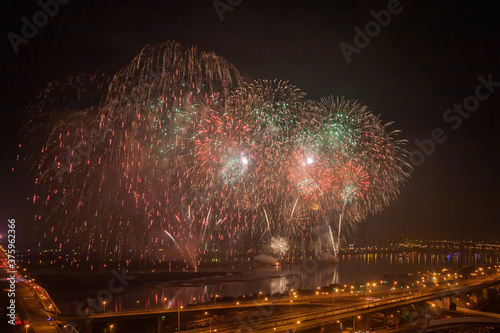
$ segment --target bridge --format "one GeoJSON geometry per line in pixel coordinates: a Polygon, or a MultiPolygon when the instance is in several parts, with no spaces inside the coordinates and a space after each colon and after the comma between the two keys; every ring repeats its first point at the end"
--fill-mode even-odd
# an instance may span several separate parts
{"type": "MultiPolygon", "coordinates": [[[[234,311],[241,314],[238,319],[231,322],[214,325],[211,318],[197,320],[204,331],[229,332],[264,332],[291,331],[338,325],[339,329],[348,322],[351,328],[369,328],[371,318],[381,317],[384,324],[393,321],[397,310],[409,306],[427,306],[441,312],[453,305],[465,310],[460,313],[468,314],[468,317],[443,319],[429,321],[421,318],[408,327],[392,327],[392,331],[416,329],[428,331],[442,327],[458,327],[452,325],[477,325],[477,314],[466,313],[464,295],[468,294],[479,295],[489,288],[494,288],[497,293],[500,282],[500,274],[496,273],[486,277],[466,280],[449,285],[418,290],[405,295],[397,294],[376,301],[360,300],[358,295],[343,293],[335,295],[311,295],[294,298],[285,297],[254,301],[221,302],[217,304],[203,304],[173,309],[157,308],[115,312],[95,313],[82,317],[59,314],[60,320],[80,322],[85,322],[84,331],[91,332],[93,324],[105,322],[109,323],[124,320],[143,319],[156,320],[158,332],[165,332],[162,317],[169,314],[177,316],[179,327],[184,328],[184,332],[200,332],[200,326],[189,330],[186,324],[181,326],[181,317],[185,318],[197,314],[234,311]]],[[[486,321],[490,326],[500,327],[500,318],[489,317],[486,321]]],[[[387,292],[371,293],[371,295],[383,297],[387,292]]]]}
{"type": "MultiPolygon", "coordinates": [[[[192,333],[203,331],[232,332],[274,332],[293,331],[326,327],[341,330],[349,325],[353,329],[366,329],[370,327],[372,318],[382,322],[379,331],[393,332],[418,330],[422,332],[464,326],[472,327],[485,326],[500,327],[500,315],[467,309],[466,294],[476,300],[487,295],[489,291],[494,291],[498,297],[500,274],[495,266],[493,274],[465,280],[436,287],[405,289],[386,298],[387,291],[380,291],[369,294],[380,297],[380,300],[361,300],[359,294],[344,292],[325,295],[318,293],[314,295],[297,295],[285,297],[254,300],[192,305],[177,309],[154,308],[128,311],[93,313],[83,316],[73,316],[60,313],[48,294],[45,290],[31,281],[26,280],[16,273],[18,290],[26,295],[22,301],[23,311],[32,324],[28,329],[37,332],[58,332],[62,330],[76,332],[71,322],[83,329],[85,333],[92,332],[92,328],[106,326],[111,330],[113,323],[128,322],[136,320],[151,321],[159,333],[167,332],[162,318],[167,315],[176,319],[175,326],[192,333]],[[425,307],[452,318],[437,319],[419,316],[409,324],[399,324],[401,316],[397,314],[406,307],[425,307]],[[238,318],[214,324],[213,317],[204,318],[203,314],[226,313],[230,311],[238,313],[238,318]],[[33,319],[48,315],[62,323],[59,327],[49,326],[33,319]],[[181,316],[185,321],[181,326],[181,316]],[[203,319],[194,319],[196,315],[203,319]],[[193,328],[193,323],[200,326],[193,328]]],[[[8,276],[6,268],[2,267],[0,274],[4,278],[8,276]]],[[[0,251],[0,260],[5,261],[4,251],[0,251]]]]}

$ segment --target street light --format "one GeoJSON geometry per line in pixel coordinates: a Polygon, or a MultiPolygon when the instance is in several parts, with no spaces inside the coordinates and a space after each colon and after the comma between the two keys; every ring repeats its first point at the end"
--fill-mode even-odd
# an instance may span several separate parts
{"type": "Polygon", "coordinates": [[[28,332],[28,328],[31,326],[28,324],[25,325],[26,333],[28,332]]]}
{"type": "Polygon", "coordinates": [[[353,331],[357,330],[356,329],[356,319],[359,319],[361,318],[361,316],[357,316],[357,318],[355,316],[353,319],[353,331]]]}
{"type": "Polygon", "coordinates": [[[105,313],[105,311],[106,301],[103,301],[103,313],[105,313]]]}
{"type": "Polygon", "coordinates": [[[114,325],[110,325],[110,333],[114,332],[113,331],[114,325]]]}
{"type": "Polygon", "coordinates": [[[332,303],[333,308],[335,304],[335,296],[336,290],[334,287],[332,294],[332,300],[333,298],[332,303]]]}
{"type": "Polygon", "coordinates": [[[167,298],[165,298],[167,297],[163,298],[164,307],[166,310],[166,304],[167,298]]]}
{"type": "Polygon", "coordinates": [[[183,306],[180,306],[178,309],[178,333],[180,330],[180,310],[183,309],[183,306]]]}

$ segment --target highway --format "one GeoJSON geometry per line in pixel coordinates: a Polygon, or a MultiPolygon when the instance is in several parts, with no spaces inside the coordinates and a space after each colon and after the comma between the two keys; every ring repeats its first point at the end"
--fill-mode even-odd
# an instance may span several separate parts
{"type": "MultiPolygon", "coordinates": [[[[36,333],[54,333],[63,332],[56,325],[50,326],[47,318],[51,317],[47,310],[50,303],[54,308],[55,306],[43,289],[30,282],[25,280],[14,270],[15,273],[12,273],[12,269],[8,267],[5,261],[7,257],[4,251],[0,250],[0,278],[2,281],[2,288],[8,288],[9,282],[5,280],[14,274],[18,274],[15,285],[15,299],[16,313],[18,317],[17,324],[13,326],[2,322],[2,328],[9,329],[6,331],[36,333]],[[30,326],[26,328],[26,323],[30,326]]],[[[7,303],[1,302],[6,305],[11,299],[6,299],[7,303]]],[[[5,322],[9,318],[5,316],[5,322]]],[[[3,296],[7,296],[6,292],[3,296]]]]}
{"type": "MultiPolygon", "coordinates": [[[[157,308],[115,312],[110,310],[105,313],[94,313],[85,317],[68,316],[60,314],[58,319],[66,321],[79,320],[86,318],[100,319],[125,318],[156,316],[167,313],[198,313],[222,310],[238,313],[240,319],[234,322],[220,324],[212,323],[211,327],[213,331],[222,332],[272,332],[319,327],[340,321],[347,320],[370,313],[382,311],[418,302],[432,301],[438,297],[451,296],[477,289],[478,286],[485,287],[499,283],[500,275],[498,274],[458,282],[437,287],[401,289],[398,293],[394,290],[388,298],[388,290],[381,287],[368,294],[376,300],[365,300],[361,298],[367,294],[360,293],[342,292],[327,295],[319,292],[315,295],[304,295],[294,294],[277,298],[273,297],[267,299],[227,302],[219,302],[215,304],[209,304],[189,305],[180,310],[176,308],[169,309],[157,308]]],[[[19,314],[20,320],[29,320],[28,332],[44,333],[49,332],[63,332],[56,325],[50,326],[47,319],[55,315],[56,306],[44,289],[18,275],[16,286],[16,309],[19,314]]],[[[5,278],[11,275],[7,270],[5,263],[6,256],[4,252],[0,250],[0,259],[2,263],[0,271],[0,277],[5,278]]],[[[18,332],[25,332],[25,325],[18,325],[18,332]]],[[[193,330],[187,330],[183,332],[200,332],[199,328],[193,330]]]]}
{"type": "MultiPolygon", "coordinates": [[[[203,304],[185,307],[180,310],[181,315],[186,312],[197,312],[218,310],[237,311],[243,315],[239,322],[212,325],[213,330],[219,332],[251,331],[258,332],[272,332],[297,329],[311,328],[333,323],[338,320],[351,318],[374,312],[381,311],[417,302],[430,301],[439,297],[451,296],[489,285],[498,284],[500,276],[496,274],[480,278],[466,280],[434,288],[407,289],[405,294],[393,292],[389,298],[387,291],[371,292],[370,296],[382,299],[369,301],[360,299],[364,294],[339,293],[335,295],[335,305],[332,307],[333,295],[311,295],[305,296],[273,298],[267,300],[238,302],[220,302],[216,304],[203,304]]],[[[88,318],[108,318],[156,315],[167,313],[177,313],[179,309],[169,309],[156,308],[140,310],[99,313],[92,314],[88,318]]],[[[73,320],[78,318],[65,316],[64,320],[73,320]]],[[[184,331],[187,332],[199,332],[199,329],[184,331]]]]}
{"type": "MultiPolygon", "coordinates": [[[[450,296],[456,294],[457,291],[465,292],[479,285],[487,285],[490,283],[498,283],[500,277],[498,275],[481,279],[463,281],[454,285],[419,292],[406,295],[398,295],[378,301],[359,301],[359,297],[351,297],[351,300],[345,300],[336,303],[334,307],[331,306],[297,312],[292,311],[288,314],[274,315],[272,313],[262,318],[251,321],[243,321],[233,325],[228,324],[212,326],[212,329],[217,329],[217,332],[232,332],[239,331],[243,332],[251,330],[254,332],[273,332],[300,329],[312,328],[333,323],[338,320],[351,318],[373,312],[380,311],[417,302],[433,300],[438,296],[450,296]]],[[[314,296],[309,296],[309,301],[315,302],[319,299],[325,299],[319,296],[316,300],[314,296]]],[[[199,330],[184,331],[187,332],[199,332],[199,330]]],[[[279,301],[274,304],[280,304],[283,301],[279,301]]],[[[332,300],[331,295],[328,299],[332,300]]]]}

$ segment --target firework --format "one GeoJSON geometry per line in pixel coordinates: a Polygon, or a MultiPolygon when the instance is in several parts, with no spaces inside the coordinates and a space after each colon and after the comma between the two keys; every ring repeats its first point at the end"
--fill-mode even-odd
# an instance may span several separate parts
{"type": "Polygon", "coordinates": [[[342,98],[335,98],[331,97],[322,100],[319,104],[321,122],[317,129],[316,134],[319,139],[319,147],[333,178],[335,182],[327,181],[330,191],[328,197],[331,201],[324,214],[331,216],[330,220],[338,220],[337,229],[337,240],[333,245],[335,253],[339,247],[343,221],[354,224],[364,219],[367,215],[377,213],[399,195],[399,188],[404,182],[408,176],[402,168],[403,164],[401,158],[406,154],[402,146],[405,141],[393,139],[397,132],[387,132],[387,128],[390,124],[382,125],[381,121],[376,117],[364,106],[355,101],[347,101],[342,98]]]}
{"type": "Polygon", "coordinates": [[[39,151],[36,173],[37,192],[32,198],[39,212],[35,217],[44,236],[42,241],[60,247],[85,243],[87,258],[126,254],[154,258],[161,248],[176,246],[186,249],[188,261],[194,264],[194,255],[217,243],[236,248],[251,239],[269,239],[281,244],[311,239],[319,226],[328,226],[333,252],[338,251],[342,233],[370,214],[376,213],[397,197],[399,188],[407,177],[401,166],[405,153],[399,140],[365,107],[356,102],[332,97],[317,102],[305,99],[305,93],[283,80],[244,82],[234,67],[218,56],[169,42],[155,47],[147,46],[133,62],[110,79],[102,78],[96,85],[90,83],[67,85],[64,96],[74,96],[74,100],[43,95],[32,110],[57,109],[47,141],[39,151]],[[82,97],[92,96],[90,105],[81,104],[82,97]]]}
{"type": "Polygon", "coordinates": [[[284,237],[275,237],[271,238],[270,247],[274,254],[281,256],[288,252],[289,248],[289,245],[286,239],[282,238],[284,237]]]}
{"type": "MultiPolygon", "coordinates": [[[[134,61],[108,81],[108,85],[93,93],[103,97],[93,104],[82,107],[74,101],[81,95],[81,84],[67,85],[64,95],[48,99],[45,93],[32,110],[55,109],[73,112],[61,120],[57,119],[39,156],[39,163],[35,166],[37,189],[33,199],[39,213],[34,217],[37,222],[46,221],[48,228],[40,224],[44,238],[42,242],[61,247],[66,245],[85,244],[87,258],[102,258],[110,255],[153,256],[157,249],[170,246],[163,230],[167,230],[177,241],[194,237],[204,227],[199,222],[209,208],[201,204],[204,199],[193,183],[196,179],[189,174],[195,160],[193,140],[208,109],[224,104],[229,91],[240,85],[241,78],[234,67],[215,54],[199,52],[194,48],[185,49],[172,42],[155,47],[146,47],[134,61]],[[90,138],[83,136],[85,131],[92,133],[90,138]],[[75,96],[69,102],[64,96],[75,96]],[[79,146],[86,148],[84,153],[78,150],[79,146]]],[[[50,85],[47,92],[55,91],[50,85]]]]}

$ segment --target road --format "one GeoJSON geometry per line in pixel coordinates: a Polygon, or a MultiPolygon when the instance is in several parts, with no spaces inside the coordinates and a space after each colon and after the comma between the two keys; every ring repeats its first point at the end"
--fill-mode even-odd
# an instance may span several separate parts
{"type": "MultiPolygon", "coordinates": [[[[212,325],[213,331],[222,332],[248,331],[269,332],[281,331],[289,329],[308,328],[329,324],[338,320],[344,320],[369,313],[388,309],[418,302],[432,301],[437,295],[442,296],[454,295],[458,292],[464,292],[488,283],[498,283],[500,277],[496,275],[477,279],[461,281],[454,284],[444,285],[437,288],[425,288],[419,292],[415,289],[407,289],[406,294],[392,292],[391,297],[387,297],[387,291],[374,291],[370,295],[375,297],[384,298],[380,300],[368,301],[359,298],[365,295],[359,294],[343,293],[335,295],[335,306],[332,306],[333,301],[333,295],[314,295],[293,297],[291,303],[289,297],[273,298],[267,300],[239,302],[229,302],[213,304],[203,304],[185,307],[179,313],[223,310],[239,312],[242,318],[238,322],[212,325]],[[276,310],[280,307],[281,311],[276,310]]],[[[157,308],[122,312],[95,313],[90,317],[95,318],[130,317],[161,314],[178,311],[178,309],[165,309],[157,308]]],[[[200,332],[197,329],[184,332],[200,332]]]]}
{"type": "MultiPolygon", "coordinates": [[[[10,283],[4,279],[11,277],[13,274],[17,274],[15,286],[15,297],[16,313],[19,320],[17,325],[11,325],[7,323],[8,318],[5,313],[2,317],[2,322],[0,327],[2,331],[9,332],[49,333],[59,333],[63,331],[54,326],[50,326],[48,320],[50,316],[44,307],[50,302],[52,302],[44,290],[36,285],[25,280],[18,273],[15,269],[13,271],[6,263],[6,254],[2,248],[0,251],[0,276],[2,289],[9,288],[10,283]],[[24,326],[28,323],[29,327],[24,326]]],[[[3,293],[2,304],[9,304],[10,300],[7,293],[3,293]]]]}
{"type": "MultiPolygon", "coordinates": [[[[219,332],[242,332],[250,330],[254,332],[271,332],[318,327],[324,325],[330,324],[338,320],[347,320],[351,318],[373,312],[381,311],[411,303],[433,300],[437,295],[448,296],[458,292],[464,292],[479,285],[498,282],[500,278],[498,274],[493,276],[461,281],[454,284],[420,290],[416,288],[405,289],[406,295],[394,291],[389,298],[387,290],[374,290],[369,295],[381,300],[362,300],[363,293],[339,293],[335,295],[294,295],[267,299],[211,304],[200,304],[183,308],[179,313],[220,310],[233,311],[242,314],[238,322],[216,325],[212,325],[212,330],[219,332]]],[[[18,276],[16,286],[16,309],[21,320],[29,320],[30,326],[27,332],[54,333],[63,331],[55,326],[49,326],[47,319],[55,313],[56,306],[43,288],[18,276]]],[[[94,313],[88,318],[109,318],[143,316],[153,316],[171,312],[177,313],[179,309],[154,308],[119,312],[94,313]]],[[[4,278],[9,276],[5,262],[6,257],[4,252],[0,250],[0,277],[4,278]]],[[[66,320],[82,319],[82,317],[72,317],[59,315],[59,319],[66,320]]],[[[16,332],[25,332],[25,326],[19,325],[16,332]]],[[[198,329],[184,332],[200,332],[198,329]]]]}
{"type": "MultiPolygon", "coordinates": [[[[468,280],[452,285],[404,295],[394,295],[393,297],[378,301],[360,301],[359,296],[344,296],[336,297],[336,305],[325,307],[323,302],[323,307],[309,310],[293,311],[293,309],[287,314],[276,315],[273,313],[265,313],[265,307],[260,316],[254,316],[253,320],[249,315],[246,320],[242,320],[238,323],[211,326],[214,331],[216,328],[218,333],[223,332],[233,332],[237,331],[246,332],[251,330],[253,332],[273,332],[317,327],[333,323],[337,320],[347,319],[373,312],[385,310],[395,307],[413,303],[419,301],[428,301],[436,298],[436,295],[446,296],[454,293],[459,290],[464,291],[477,285],[500,280],[500,277],[498,275],[475,280],[468,280]]],[[[308,300],[311,304],[318,303],[319,300],[325,300],[325,297],[318,297],[311,296],[298,299],[303,302],[308,300]]],[[[329,302],[333,301],[331,295],[327,300],[329,302]]],[[[278,301],[273,304],[278,304],[283,303],[283,301],[278,301]]],[[[192,330],[184,332],[197,332],[197,330],[192,330]]]]}

